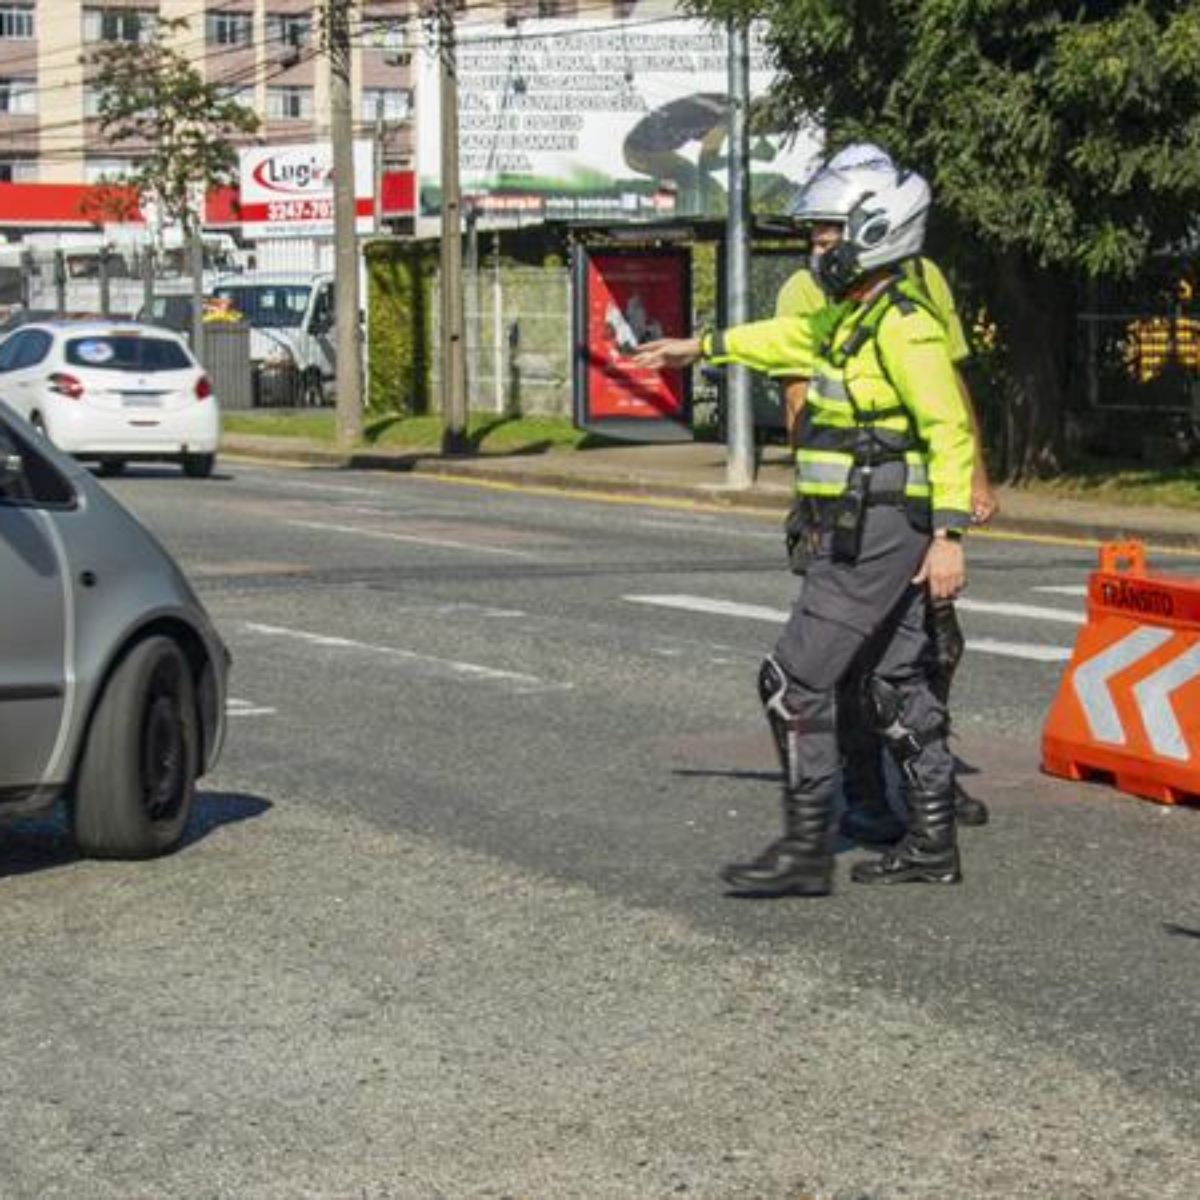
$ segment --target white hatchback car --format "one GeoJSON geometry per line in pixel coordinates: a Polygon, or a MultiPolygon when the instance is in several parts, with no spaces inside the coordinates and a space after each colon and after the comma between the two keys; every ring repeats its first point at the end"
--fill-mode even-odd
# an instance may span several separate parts
{"type": "Polygon", "coordinates": [[[177,461],[189,477],[205,478],[213,474],[220,433],[219,411],[210,381],[183,339],[166,329],[129,322],[99,319],[29,323],[17,329],[0,343],[0,397],[25,418],[56,447],[79,458],[98,461],[102,474],[118,474],[129,461],[177,461]]]}

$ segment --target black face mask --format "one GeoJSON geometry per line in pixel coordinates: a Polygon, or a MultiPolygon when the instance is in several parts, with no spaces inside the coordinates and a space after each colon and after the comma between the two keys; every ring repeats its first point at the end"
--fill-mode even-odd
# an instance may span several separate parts
{"type": "Polygon", "coordinates": [[[822,253],[816,261],[815,271],[818,282],[826,293],[836,299],[841,299],[864,274],[854,246],[843,240],[822,253]]]}

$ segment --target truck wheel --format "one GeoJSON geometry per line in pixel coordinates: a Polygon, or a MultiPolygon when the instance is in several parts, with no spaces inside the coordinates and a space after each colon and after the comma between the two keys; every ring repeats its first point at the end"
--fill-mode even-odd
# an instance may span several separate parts
{"type": "Polygon", "coordinates": [[[323,381],[319,371],[310,371],[304,375],[302,387],[301,403],[305,407],[315,408],[325,406],[325,395],[323,381]]]}
{"type": "Polygon", "coordinates": [[[110,677],[92,721],[78,774],[72,806],[73,830],[78,850],[87,857],[146,859],[174,850],[181,839],[190,814],[198,769],[198,731],[194,687],[188,664],[175,641],[156,635],[134,645],[110,677]]]}
{"type": "Polygon", "coordinates": [[[210,478],[214,470],[216,458],[215,454],[195,454],[183,456],[182,467],[186,478],[205,479],[210,478]]]}

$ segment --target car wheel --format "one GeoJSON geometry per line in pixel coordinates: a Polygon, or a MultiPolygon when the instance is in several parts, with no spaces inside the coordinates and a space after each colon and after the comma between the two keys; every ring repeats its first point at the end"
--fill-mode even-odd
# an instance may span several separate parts
{"type": "Polygon", "coordinates": [[[188,664],[174,640],[156,635],[136,644],[120,662],[108,682],[91,723],[75,787],[72,810],[74,839],[82,855],[100,858],[148,858],[174,850],[182,837],[192,806],[199,759],[195,691],[188,664]]]}
{"type": "Polygon", "coordinates": [[[122,475],[125,471],[127,464],[125,460],[119,459],[104,459],[99,462],[98,467],[98,472],[101,477],[114,477],[122,475]]]}
{"type": "Polygon", "coordinates": [[[185,476],[189,478],[200,479],[207,479],[213,474],[216,458],[215,454],[185,455],[182,460],[182,465],[185,476]]]}
{"type": "Polygon", "coordinates": [[[323,381],[318,371],[309,371],[304,377],[302,388],[301,404],[305,407],[315,408],[325,406],[325,395],[323,381]]]}

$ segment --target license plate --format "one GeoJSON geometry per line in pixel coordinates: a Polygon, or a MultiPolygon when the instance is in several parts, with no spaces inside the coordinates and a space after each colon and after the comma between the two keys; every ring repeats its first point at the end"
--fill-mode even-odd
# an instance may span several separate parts
{"type": "Polygon", "coordinates": [[[131,394],[126,393],[121,397],[125,408],[157,408],[162,406],[162,399],[160,395],[131,394]]]}

